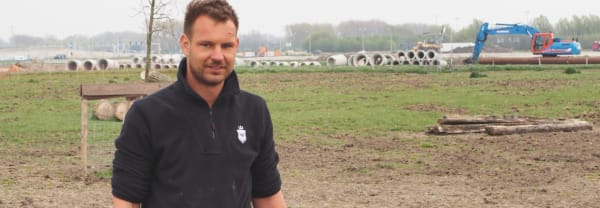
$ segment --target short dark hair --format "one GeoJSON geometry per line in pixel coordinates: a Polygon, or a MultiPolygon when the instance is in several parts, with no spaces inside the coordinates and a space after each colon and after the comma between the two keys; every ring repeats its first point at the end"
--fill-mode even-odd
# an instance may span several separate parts
{"type": "Polygon", "coordinates": [[[184,34],[191,38],[192,34],[192,26],[196,19],[200,16],[204,15],[208,15],[212,19],[218,22],[225,22],[231,20],[235,24],[236,30],[239,28],[239,23],[237,15],[234,10],[229,3],[225,0],[192,0],[187,6],[187,10],[185,15],[184,26],[184,34]]]}

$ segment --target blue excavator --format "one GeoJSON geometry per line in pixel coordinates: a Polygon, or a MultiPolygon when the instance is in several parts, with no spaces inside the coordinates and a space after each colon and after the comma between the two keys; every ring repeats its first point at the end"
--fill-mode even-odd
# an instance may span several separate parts
{"type": "Polygon", "coordinates": [[[470,59],[465,60],[465,63],[478,63],[480,53],[481,53],[487,39],[488,35],[528,35],[531,39],[530,50],[533,54],[540,55],[544,57],[555,57],[559,55],[579,55],[581,52],[581,44],[575,40],[563,40],[560,38],[555,38],[552,32],[539,32],[539,30],[531,26],[523,24],[496,24],[492,28],[487,22],[482,24],[476,38],[475,45],[473,49],[473,53],[470,59]]]}

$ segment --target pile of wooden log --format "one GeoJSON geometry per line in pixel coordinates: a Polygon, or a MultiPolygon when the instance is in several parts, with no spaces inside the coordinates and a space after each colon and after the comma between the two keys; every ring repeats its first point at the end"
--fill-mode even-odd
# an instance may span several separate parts
{"type": "Polygon", "coordinates": [[[537,132],[570,131],[589,130],[593,130],[593,125],[589,122],[577,119],[546,119],[526,117],[504,116],[500,117],[496,116],[474,116],[448,115],[438,120],[438,125],[436,126],[430,127],[428,133],[437,134],[452,134],[475,133],[486,133],[490,135],[500,135],[515,134],[537,132]]]}
{"type": "Polygon", "coordinates": [[[115,118],[119,121],[123,121],[127,112],[131,106],[131,105],[133,101],[114,102],[114,103],[106,99],[101,99],[97,104],[95,108],[94,109],[94,115],[98,120],[107,121],[114,120],[115,118]]]}

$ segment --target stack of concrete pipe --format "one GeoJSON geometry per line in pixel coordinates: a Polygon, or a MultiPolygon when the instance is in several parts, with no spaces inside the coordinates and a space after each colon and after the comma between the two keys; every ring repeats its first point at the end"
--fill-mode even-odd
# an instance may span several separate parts
{"type": "MultiPolygon", "coordinates": [[[[447,65],[446,61],[439,59],[439,55],[436,51],[432,50],[422,50],[412,51],[413,50],[405,52],[406,55],[404,59],[408,61],[403,62],[403,64],[418,65],[426,66],[433,65],[433,66],[440,65],[447,65]]],[[[397,53],[400,54],[400,52],[397,53]]]]}
{"type": "MultiPolygon", "coordinates": [[[[131,58],[131,61],[120,62],[116,60],[104,58],[96,60],[92,59],[82,60],[71,60],[66,63],[66,69],[70,71],[87,70],[106,70],[124,68],[143,68],[145,64],[145,58],[138,56],[131,58]]],[[[170,55],[161,57],[157,56],[153,56],[152,60],[155,60],[151,63],[151,67],[155,69],[162,69],[177,68],[182,56],[178,55],[170,55]]]]}
{"type": "MultiPolygon", "coordinates": [[[[151,56],[151,68],[156,69],[162,69],[177,68],[179,63],[183,57],[181,55],[175,54],[173,55],[161,55],[163,56],[155,55],[151,56]]],[[[136,68],[142,68],[145,66],[145,62],[146,58],[144,57],[137,56],[132,58],[132,62],[133,62],[132,66],[136,68]]]]}
{"type": "Polygon", "coordinates": [[[348,59],[344,54],[333,55],[327,58],[327,66],[340,66],[344,65],[357,67],[372,66],[401,65],[418,65],[422,66],[431,65],[446,65],[445,61],[440,59],[438,53],[433,50],[410,50],[406,51],[398,51],[393,54],[388,54],[376,52],[368,54],[363,51],[348,56],[348,59]]]}
{"type": "Polygon", "coordinates": [[[238,64],[238,66],[248,66],[252,68],[263,68],[284,67],[292,67],[296,68],[301,67],[306,67],[310,66],[315,67],[320,67],[321,63],[317,61],[268,61],[250,60],[243,63],[238,64]]]}

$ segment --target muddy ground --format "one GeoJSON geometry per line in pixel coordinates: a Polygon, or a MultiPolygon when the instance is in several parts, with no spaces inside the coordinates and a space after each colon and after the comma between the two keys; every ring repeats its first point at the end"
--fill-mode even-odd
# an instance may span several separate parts
{"type": "MultiPolygon", "coordinates": [[[[284,181],[283,189],[289,207],[600,207],[600,130],[575,132],[537,133],[505,136],[489,136],[482,134],[474,134],[454,136],[433,136],[422,134],[399,133],[379,138],[357,138],[352,135],[337,135],[327,139],[346,141],[344,146],[326,147],[305,142],[278,143],[278,148],[281,158],[280,167],[284,181]]],[[[2,152],[0,173],[4,179],[0,193],[0,207],[110,207],[110,188],[108,179],[90,179],[86,182],[81,179],[77,150],[54,150],[35,149],[25,152],[2,152]],[[52,162],[52,166],[37,163],[39,157],[46,157],[52,162]]]]}

